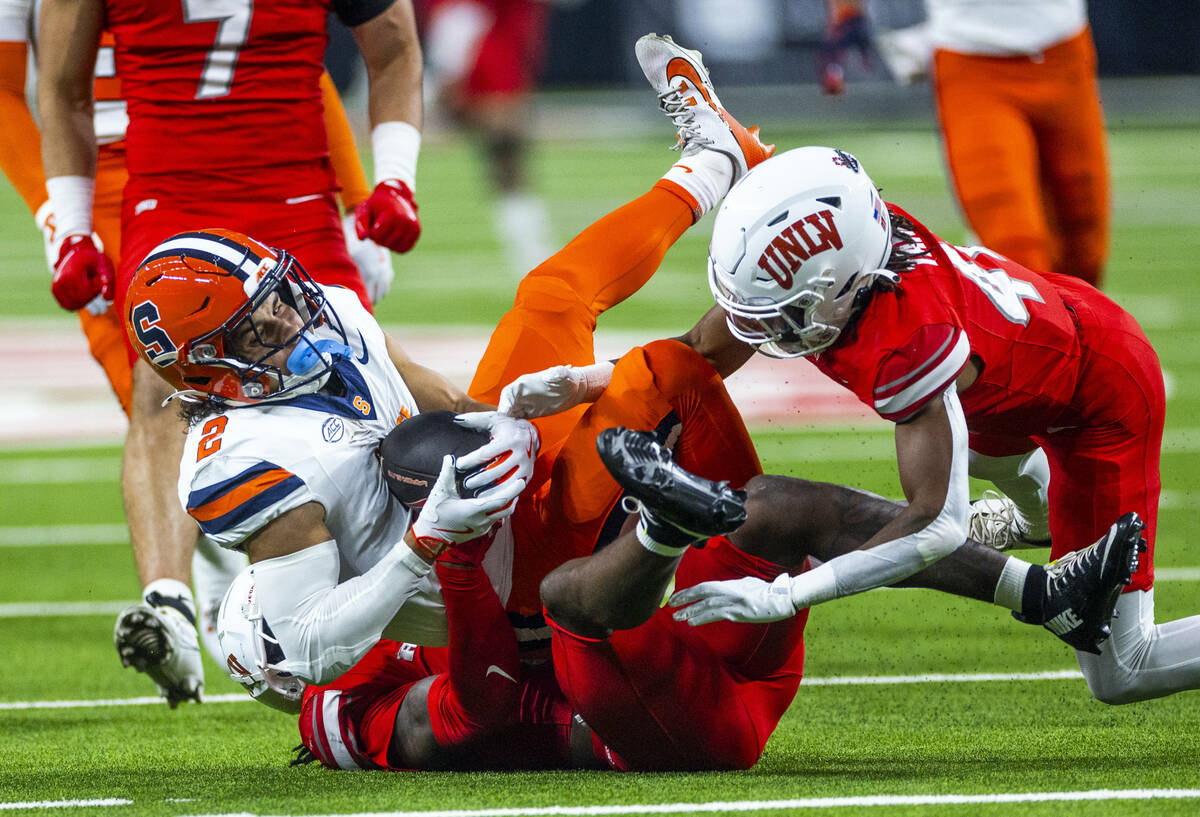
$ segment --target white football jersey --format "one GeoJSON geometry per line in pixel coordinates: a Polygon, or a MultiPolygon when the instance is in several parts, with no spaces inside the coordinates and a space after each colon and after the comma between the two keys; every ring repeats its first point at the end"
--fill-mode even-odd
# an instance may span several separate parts
{"type": "MultiPolygon", "coordinates": [[[[334,287],[322,287],[344,328],[353,357],[338,363],[335,370],[345,389],[337,398],[324,391],[275,402],[234,408],[196,423],[189,431],[181,463],[178,490],[181,503],[209,539],[226,548],[241,549],[246,539],[282,514],[308,502],[317,502],[325,509],[325,524],[338,543],[341,582],[370,570],[403,537],[411,523],[409,512],[389,494],[376,453],[377,445],[397,423],[418,413],[416,402],[388,356],[384,333],[351,291],[334,287]]],[[[446,634],[444,609],[435,573],[428,574],[419,593],[405,603],[384,636],[425,645],[444,645],[446,634]]],[[[506,535],[495,543],[484,564],[503,599],[510,589],[511,538],[506,535]]],[[[328,327],[318,327],[313,335],[340,340],[328,327]]]]}
{"type": "Polygon", "coordinates": [[[926,0],[930,36],[934,47],[962,53],[996,56],[1033,56],[1082,32],[1088,21],[1085,0],[926,0]]]}

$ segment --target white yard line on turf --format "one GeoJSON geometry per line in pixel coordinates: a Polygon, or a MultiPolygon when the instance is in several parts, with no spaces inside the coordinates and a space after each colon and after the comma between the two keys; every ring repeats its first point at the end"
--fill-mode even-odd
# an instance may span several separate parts
{"type": "MultiPolygon", "coordinates": [[[[1106,790],[980,794],[888,795],[812,798],[776,800],[581,806],[564,806],[358,813],[336,817],[523,817],[552,817],[558,815],[578,815],[582,817],[605,815],[689,813],[701,812],[789,811],[799,809],[907,806],[1132,800],[1200,799],[1200,789],[1132,789],[1128,790],[1106,790]]],[[[306,817],[335,817],[331,815],[310,815],[306,817]]],[[[250,813],[238,817],[256,817],[250,813]]]]}
{"type": "MultiPolygon", "coordinates": [[[[924,674],[918,675],[806,678],[802,682],[804,686],[863,685],[883,685],[929,683],[964,683],[1030,681],[1082,679],[1079,670],[1054,670],[1030,673],[924,674]]],[[[41,709],[97,708],[127,706],[160,705],[163,699],[156,697],[139,697],[126,699],[0,702],[0,711],[15,711],[41,709]]],[[[224,703],[253,701],[248,695],[232,693],[205,697],[205,702],[224,703]]]]}
{"type": "Polygon", "coordinates": [[[82,524],[60,525],[0,526],[0,547],[27,547],[73,545],[100,545],[125,544],[129,542],[128,528],[124,523],[117,524],[82,524]]]}
{"type": "Polygon", "coordinates": [[[102,799],[46,801],[6,802],[0,802],[0,810],[44,809],[61,808],[75,808],[113,806],[132,805],[132,800],[116,798],[106,798],[102,799]]]}

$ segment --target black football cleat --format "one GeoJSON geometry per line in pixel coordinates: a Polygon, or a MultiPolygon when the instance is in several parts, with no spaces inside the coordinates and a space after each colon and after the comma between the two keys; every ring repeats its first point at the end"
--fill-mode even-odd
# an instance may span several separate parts
{"type": "Polygon", "coordinates": [[[731,532],[746,520],[745,491],[730,488],[727,482],[715,482],[688,472],[672,460],[670,452],[659,444],[651,433],[617,427],[603,430],[597,437],[597,449],[602,462],[625,492],[639,502],[651,536],[659,541],[687,543],[731,532]]]}
{"type": "MultiPolygon", "coordinates": [[[[1103,537],[1094,544],[1065,556],[1046,566],[1046,584],[1043,599],[1044,620],[1040,623],[1074,649],[1096,654],[1100,653],[1099,645],[1111,635],[1110,626],[1117,599],[1138,566],[1138,553],[1146,551],[1146,544],[1141,534],[1145,526],[1136,513],[1130,512],[1120,517],[1103,537]]],[[[1014,618],[1027,623],[1039,623],[1014,612],[1014,618]]]]}

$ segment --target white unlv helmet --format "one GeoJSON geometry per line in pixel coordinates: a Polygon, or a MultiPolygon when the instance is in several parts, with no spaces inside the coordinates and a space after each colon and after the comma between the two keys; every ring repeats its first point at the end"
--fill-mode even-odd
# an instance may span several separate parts
{"type": "Polygon", "coordinates": [[[257,700],[279,710],[293,714],[300,713],[305,683],[292,674],[278,670],[275,665],[285,660],[283,652],[262,615],[255,594],[253,567],[249,566],[237,575],[227,591],[219,610],[217,623],[218,637],[222,652],[225,657],[225,668],[232,679],[240,684],[257,700]]]}
{"type": "Polygon", "coordinates": [[[898,280],[894,274],[882,269],[891,252],[890,216],[874,185],[855,157],[845,151],[823,147],[804,147],[782,153],[759,164],[732,189],[717,213],[709,250],[708,281],[717,303],[725,310],[728,326],[736,337],[772,357],[798,357],[818,352],[835,342],[853,314],[859,292],[870,289],[879,275],[898,280]]]}

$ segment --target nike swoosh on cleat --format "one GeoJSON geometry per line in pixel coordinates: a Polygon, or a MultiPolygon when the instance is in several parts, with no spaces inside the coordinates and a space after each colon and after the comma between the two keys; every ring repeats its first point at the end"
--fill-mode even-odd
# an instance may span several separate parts
{"type": "Polygon", "coordinates": [[[518,681],[504,670],[496,665],[492,664],[487,669],[485,673],[485,678],[493,673],[498,674],[515,684],[518,681]]]}
{"type": "Polygon", "coordinates": [[[693,65],[685,59],[676,56],[667,65],[666,72],[668,77],[680,77],[693,85],[710,106],[717,107],[709,95],[703,80],[693,65]]]}
{"type": "Polygon", "coordinates": [[[361,356],[357,356],[356,358],[361,364],[366,365],[369,361],[369,354],[367,350],[364,335],[363,337],[362,333],[359,329],[360,343],[363,349],[361,356]]]}
{"type": "Polygon", "coordinates": [[[672,167],[682,169],[686,173],[690,174],[694,172],[692,168],[679,164],[677,164],[672,167]]]}

